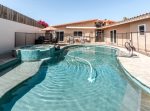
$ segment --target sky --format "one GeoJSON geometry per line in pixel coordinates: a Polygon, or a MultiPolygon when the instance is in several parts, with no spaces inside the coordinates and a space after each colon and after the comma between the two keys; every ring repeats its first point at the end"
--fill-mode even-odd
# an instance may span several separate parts
{"type": "Polygon", "coordinates": [[[98,19],[107,19],[117,21],[119,21],[123,19],[123,17],[128,17],[128,18],[136,16],[142,14],[150,12],[150,0],[0,0],[0,4],[1,4],[19,12],[36,20],[43,20],[49,24],[50,25],[54,25],[66,23],[79,21],[83,20],[98,19]]]}

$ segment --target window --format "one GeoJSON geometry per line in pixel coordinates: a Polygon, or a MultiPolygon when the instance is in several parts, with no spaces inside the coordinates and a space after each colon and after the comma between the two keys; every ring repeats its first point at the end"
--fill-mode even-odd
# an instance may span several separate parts
{"type": "Polygon", "coordinates": [[[82,36],[82,31],[74,31],[74,36],[82,36]]]}
{"type": "Polygon", "coordinates": [[[77,36],[78,34],[78,32],[76,30],[74,33],[74,36],[77,36]]]}
{"type": "Polygon", "coordinates": [[[144,35],[144,34],[146,30],[146,25],[144,24],[145,25],[140,25],[138,26],[138,30],[140,34],[140,35],[144,35]]]}
{"type": "Polygon", "coordinates": [[[82,32],[80,32],[82,31],[78,32],[78,36],[82,36],[82,32]]]}

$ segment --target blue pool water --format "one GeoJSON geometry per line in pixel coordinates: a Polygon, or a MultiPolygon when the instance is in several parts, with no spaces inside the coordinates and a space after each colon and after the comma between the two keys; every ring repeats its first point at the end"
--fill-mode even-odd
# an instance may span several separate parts
{"type": "Polygon", "coordinates": [[[128,81],[116,58],[116,50],[111,48],[103,47],[80,47],[76,48],[74,47],[63,50],[65,51],[57,56],[46,61],[44,61],[40,68],[38,73],[33,77],[21,84],[11,91],[6,94],[0,101],[0,111],[11,111],[9,110],[16,111],[137,111],[139,108],[140,98],[140,94],[141,90],[135,85],[128,81]],[[94,81],[90,81],[89,78],[93,80],[94,81]]]}

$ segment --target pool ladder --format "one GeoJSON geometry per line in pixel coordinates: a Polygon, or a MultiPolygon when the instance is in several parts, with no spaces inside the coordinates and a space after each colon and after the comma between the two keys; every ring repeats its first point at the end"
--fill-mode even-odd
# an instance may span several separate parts
{"type": "Polygon", "coordinates": [[[130,42],[125,42],[125,48],[128,50],[131,57],[133,56],[133,51],[135,51],[136,50],[134,46],[132,45],[131,44],[131,39],[130,42]]]}

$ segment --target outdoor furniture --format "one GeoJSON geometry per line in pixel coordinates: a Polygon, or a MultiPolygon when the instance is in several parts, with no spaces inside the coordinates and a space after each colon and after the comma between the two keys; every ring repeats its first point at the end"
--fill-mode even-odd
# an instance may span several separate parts
{"type": "Polygon", "coordinates": [[[43,36],[39,36],[38,39],[35,40],[35,44],[43,44],[45,39],[45,37],[43,36]]]}
{"type": "Polygon", "coordinates": [[[75,43],[80,43],[82,41],[78,38],[73,39],[75,40],[75,43]]]}
{"type": "Polygon", "coordinates": [[[52,42],[52,37],[48,36],[45,36],[44,41],[45,44],[52,42]]]}
{"type": "Polygon", "coordinates": [[[89,36],[88,39],[87,37],[85,41],[90,43],[91,42],[89,36]]]}
{"type": "Polygon", "coordinates": [[[58,44],[58,37],[54,36],[52,38],[52,43],[56,44],[57,42],[58,44]]]}
{"type": "Polygon", "coordinates": [[[80,41],[81,43],[85,43],[85,39],[82,35],[82,37],[80,37],[80,41]]]}
{"type": "Polygon", "coordinates": [[[46,35],[44,42],[45,43],[51,43],[49,42],[54,43],[56,44],[58,42],[58,38],[54,37],[56,36],[55,32],[56,30],[57,29],[51,26],[50,26],[48,27],[47,27],[41,30],[41,31],[45,31],[45,35],[46,35]]]}
{"type": "Polygon", "coordinates": [[[69,38],[69,43],[72,44],[74,43],[74,39],[71,35],[69,38]]]}

